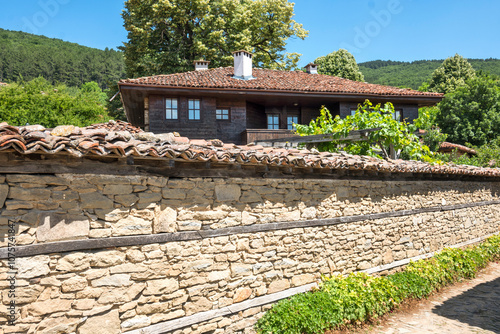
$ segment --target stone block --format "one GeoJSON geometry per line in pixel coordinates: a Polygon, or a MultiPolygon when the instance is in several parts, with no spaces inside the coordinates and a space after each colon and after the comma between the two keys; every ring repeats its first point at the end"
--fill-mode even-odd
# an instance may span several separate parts
{"type": "Polygon", "coordinates": [[[103,190],[103,194],[108,195],[123,195],[130,194],[134,191],[132,185],[128,184],[106,184],[103,190]]]}
{"type": "Polygon", "coordinates": [[[39,221],[39,226],[36,232],[37,240],[40,242],[44,242],[79,239],[88,238],[90,225],[87,217],[83,216],[75,216],[52,213],[47,214],[41,214],[39,221]]]}
{"type": "Polygon", "coordinates": [[[179,289],[179,285],[176,279],[170,278],[151,280],[147,281],[147,286],[143,293],[144,296],[153,295],[159,295],[171,293],[179,289]]]}
{"type": "Polygon", "coordinates": [[[241,196],[241,187],[237,185],[216,185],[215,188],[215,194],[217,201],[222,202],[231,202],[235,201],[235,202],[239,201],[239,200],[241,196]]]}
{"type": "Polygon", "coordinates": [[[115,309],[101,315],[97,315],[87,318],[85,322],[77,329],[77,334],[117,334],[121,333],[121,328],[120,324],[119,313],[117,309],[115,309]]]}
{"type": "Polygon", "coordinates": [[[18,270],[17,274],[17,278],[25,278],[27,279],[47,275],[50,271],[49,265],[50,257],[45,255],[38,255],[40,256],[16,258],[16,265],[18,270]]]}
{"type": "Polygon", "coordinates": [[[252,275],[252,265],[246,264],[232,263],[231,266],[231,270],[232,276],[236,277],[239,276],[247,276],[252,275]]]}
{"type": "Polygon", "coordinates": [[[141,264],[125,263],[123,264],[111,267],[110,272],[112,274],[129,273],[142,272],[147,271],[148,267],[145,266],[141,264]]]}
{"type": "Polygon", "coordinates": [[[93,255],[90,262],[92,266],[97,267],[108,267],[121,264],[125,261],[125,254],[119,251],[111,250],[109,251],[100,251],[94,254],[93,255]]]}
{"type": "Polygon", "coordinates": [[[113,230],[112,235],[115,236],[136,235],[145,234],[152,234],[152,222],[137,217],[129,216],[126,218],[118,221],[111,225],[113,230]]]}
{"type": "Polygon", "coordinates": [[[90,268],[90,259],[89,255],[84,253],[79,252],[77,253],[71,253],[60,258],[57,263],[56,268],[59,271],[70,271],[74,272],[77,271],[81,271],[90,268]]]}
{"type": "Polygon", "coordinates": [[[109,209],[113,210],[114,206],[113,201],[108,197],[97,192],[91,192],[89,193],[80,193],[80,198],[82,205],[82,209],[109,209]]]}
{"type": "Polygon", "coordinates": [[[84,277],[78,276],[76,276],[62,282],[62,287],[61,285],[62,292],[74,292],[83,290],[88,285],[87,283],[87,279],[84,277]]]}
{"type": "Polygon", "coordinates": [[[128,303],[135,299],[145,288],[145,283],[137,283],[128,287],[114,288],[103,293],[98,296],[99,299],[96,301],[100,304],[117,304],[128,303]]]}
{"type": "Polygon", "coordinates": [[[137,316],[137,317],[124,321],[121,325],[122,330],[127,331],[128,331],[144,327],[151,325],[151,318],[146,316],[137,316]]]}
{"type": "Polygon", "coordinates": [[[282,280],[273,281],[269,286],[268,290],[268,294],[270,294],[282,291],[287,289],[290,288],[290,283],[288,280],[284,279],[282,280]]]}
{"type": "Polygon", "coordinates": [[[114,196],[114,201],[117,203],[122,205],[127,208],[131,207],[137,203],[139,199],[139,198],[137,195],[133,194],[128,194],[126,195],[118,195],[114,196]]]}
{"type": "Polygon", "coordinates": [[[263,200],[261,196],[256,192],[252,190],[247,190],[243,192],[239,200],[239,202],[246,203],[259,203],[263,202],[263,200]]]}
{"type": "Polygon", "coordinates": [[[252,292],[252,289],[248,288],[239,288],[234,295],[233,300],[234,303],[238,303],[243,301],[247,299],[251,296],[252,292]]]}
{"type": "Polygon", "coordinates": [[[133,282],[130,281],[130,275],[126,274],[114,274],[114,275],[102,277],[102,278],[92,281],[92,287],[110,286],[119,287],[132,285],[133,282]]]}
{"type": "Polygon", "coordinates": [[[228,270],[223,270],[225,271],[210,271],[208,277],[209,282],[216,282],[229,279],[231,274],[232,273],[228,270]]]}
{"type": "Polygon", "coordinates": [[[36,316],[42,316],[58,312],[66,312],[71,309],[71,306],[74,300],[64,299],[51,299],[44,301],[40,302],[36,302],[28,305],[27,310],[28,315],[36,316]]]}
{"type": "Polygon", "coordinates": [[[193,302],[185,303],[187,304],[183,307],[186,313],[186,315],[190,315],[205,311],[210,311],[213,307],[213,303],[205,297],[202,297],[197,300],[193,302]]]}
{"type": "Polygon", "coordinates": [[[305,285],[311,283],[315,281],[315,279],[314,275],[310,274],[301,274],[303,275],[299,275],[292,277],[292,286],[296,287],[299,286],[305,285]]]}
{"type": "Polygon", "coordinates": [[[32,189],[25,189],[17,187],[10,187],[8,197],[13,199],[25,201],[40,201],[49,200],[51,195],[51,191],[47,189],[42,189],[38,188],[32,189]]]}
{"type": "Polygon", "coordinates": [[[162,211],[158,206],[155,210],[155,216],[153,226],[153,233],[162,233],[166,232],[168,233],[172,233],[177,231],[177,212],[175,209],[168,207],[163,210],[162,211]]]}
{"type": "Polygon", "coordinates": [[[179,231],[196,231],[201,230],[202,224],[201,222],[193,221],[180,221],[182,222],[178,222],[178,225],[179,231]]]}
{"type": "Polygon", "coordinates": [[[186,193],[187,193],[186,189],[177,189],[163,188],[162,191],[162,196],[163,198],[168,200],[175,199],[185,199],[186,197],[186,193]]]}

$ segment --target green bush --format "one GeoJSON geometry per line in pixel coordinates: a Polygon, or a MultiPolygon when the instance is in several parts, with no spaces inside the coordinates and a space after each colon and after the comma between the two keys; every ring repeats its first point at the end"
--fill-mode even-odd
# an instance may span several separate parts
{"type": "Polygon", "coordinates": [[[346,277],[341,276],[325,277],[317,290],[297,295],[279,302],[260,319],[255,326],[258,333],[289,334],[304,334],[323,333],[327,330],[336,328],[348,324],[355,324],[373,320],[395,308],[403,301],[410,298],[417,299],[425,298],[435,291],[446,285],[462,279],[474,277],[477,271],[486,266],[488,262],[500,258],[500,236],[494,236],[477,246],[465,249],[446,249],[430,259],[411,262],[403,271],[384,277],[373,277],[363,273],[351,274],[346,277]]]}

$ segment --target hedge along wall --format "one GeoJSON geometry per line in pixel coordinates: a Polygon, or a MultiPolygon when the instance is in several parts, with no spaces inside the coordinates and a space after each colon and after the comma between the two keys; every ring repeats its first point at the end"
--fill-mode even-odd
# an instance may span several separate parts
{"type": "Polygon", "coordinates": [[[147,175],[45,174],[8,174],[0,175],[0,270],[1,298],[0,333],[211,333],[252,332],[252,325],[274,301],[311,288],[323,274],[343,274],[360,270],[379,272],[407,263],[409,259],[426,256],[445,247],[470,244],[500,231],[500,182],[477,181],[284,179],[280,178],[172,178],[147,175]],[[16,326],[8,326],[9,296],[8,223],[16,225],[16,326]]]}

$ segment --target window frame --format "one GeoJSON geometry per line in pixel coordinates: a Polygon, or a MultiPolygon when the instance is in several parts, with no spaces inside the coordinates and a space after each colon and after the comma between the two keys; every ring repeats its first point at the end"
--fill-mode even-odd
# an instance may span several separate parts
{"type": "Polygon", "coordinates": [[[188,98],[187,103],[187,119],[188,121],[197,122],[201,121],[201,99],[194,99],[188,98]],[[198,107],[197,109],[195,104],[195,108],[191,108],[191,101],[197,102],[198,103],[198,107]],[[198,112],[198,118],[191,118],[191,114],[192,110],[194,112],[194,116],[196,116],[196,112],[198,112]]]}
{"type": "Polygon", "coordinates": [[[165,120],[168,121],[178,121],[179,119],[179,99],[176,97],[165,97],[164,100],[165,106],[165,120]],[[175,101],[175,109],[173,108],[171,107],[167,107],[167,101],[170,100],[170,105],[172,105],[172,102],[175,101]],[[168,115],[169,111],[171,113],[175,110],[175,115],[176,117],[175,118],[171,117],[169,119],[168,115]]]}
{"type": "Polygon", "coordinates": [[[231,122],[231,108],[227,107],[218,107],[217,106],[215,116],[216,114],[216,121],[219,122],[231,122]],[[218,114],[218,111],[227,111],[227,115],[223,114],[218,114]],[[218,118],[218,116],[227,116],[227,118],[218,118]]]}
{"type": "Polygon", "coordinates": [[[287,130],[291,130],[292,131],[297,129],[293,126],[293,123],[298,124],[299,119],[299,115],[297,114],[288,114],[286,118],[287,122],[286,124],[287,130]],[[296,122],[292,122],[292,124],[289,124],[289,119],[291,118],[295,118],[296,120],[296,122]],[[290,127],[291,125],[291,129],[290,127]]]}
{"type": "Polygon", "coordinates": [[[280,114],[276,113],[268,113],[267,115],[266,113],[267,119],[266,121],[267,125],[267,129],[270,130],[279,130],[280,128],[280,114]],[[277,119],[277,123],[269,123],[270,117],[275,118],[277,119]],[[276,128],[273,126],[277,126],[277,128],[276,128]],[[269,127],[272,125],[273,127],[269,127]]]}

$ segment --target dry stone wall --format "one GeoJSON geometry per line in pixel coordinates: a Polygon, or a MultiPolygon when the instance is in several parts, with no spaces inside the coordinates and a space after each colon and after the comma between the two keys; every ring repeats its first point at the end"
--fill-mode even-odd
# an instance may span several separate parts
{"type": "Polygon", "coordinates": [[[0,175],[0,294],[0,334],[7,333],[211,333],[252,332],[252,326],[273,301],[308,288],[324,274],[342,274],[389,265],[461,243],[467,243],[498,232],[500,227],[499,182],[428,181],[322,180],[208,178],[173,179],[139,175],[126,177],[103,175],[23,175],[0,175]],[[7,326],[10,299],[8,295],[9,262],[6,255],[9,222],[16,225],[17,260],[15,326],[7,326]]]}

